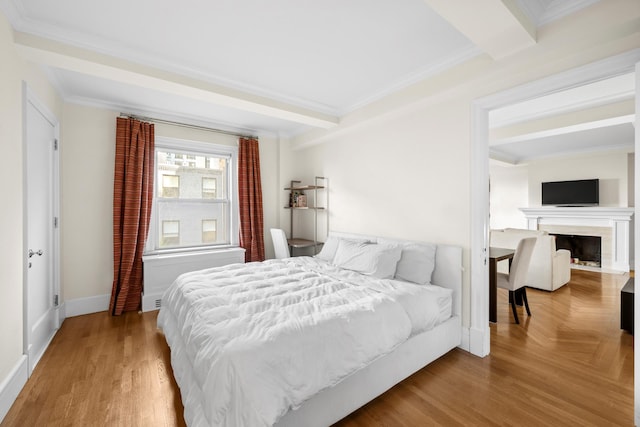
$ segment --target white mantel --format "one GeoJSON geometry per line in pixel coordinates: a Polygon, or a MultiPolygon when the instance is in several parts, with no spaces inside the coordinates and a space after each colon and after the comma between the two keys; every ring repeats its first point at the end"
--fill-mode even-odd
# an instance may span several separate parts
{"type": "Polygon", "coordinates": [[[556,207],[519,208],[525,214],[527,221],[527,228],[537,230],[540,226],[548,225],[572,227],[605,227],[611,229],[612,249],[611,259],[603,260],[602,267],[625,272],[630,271],[632,261],[633,221],[634,207],[556,207]]]}

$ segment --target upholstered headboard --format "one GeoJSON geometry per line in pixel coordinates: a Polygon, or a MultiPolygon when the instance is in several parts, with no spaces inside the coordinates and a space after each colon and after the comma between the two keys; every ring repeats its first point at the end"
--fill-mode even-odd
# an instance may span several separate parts
{"type": "MultiPolygon", "coordinates": [[[[436,244],[435,268],[432,274],[431,283],[435,285],[448,288],[454,290],[453,309],[453,314],[461,316],[462,271],[462,248],[458,246],[440,244],[436,244]]],[[[384,242],[394,241],[399,243],[403,242],[412,243],[420,243],[422,242],[394,238],[390,238],[341,232],[332,231],[328,234],[340,238],[351,238],[361,240],[366,240],[371,242],[386,241],[384,242]]]]}

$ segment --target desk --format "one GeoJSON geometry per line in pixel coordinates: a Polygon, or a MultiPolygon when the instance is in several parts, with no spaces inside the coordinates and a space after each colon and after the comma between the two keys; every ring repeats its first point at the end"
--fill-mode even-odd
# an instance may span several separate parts
{"type": "Polygon", "coordinates": [[[500,261],[509,259],[510,260],[514,257],[515,251],[514,249],[491,247],[489,249],[489,287],[490,285],[489,294],[489,321],[495,323],[497,320],[497,263],[500,261]]]}
{"type": "Polygon", "coordinates": [[[303,251],[305,255],[312,256],[317,254],[318,252],[317,248],[321,248],[323,244],[322,242],[315,242],[311,240],[299,238],[295,238],[291,239],[287,239],[287,243],[290,249],[290,256],[295,256],[295,249],[314,248],[311,250],[307,250],[303,251]]]}

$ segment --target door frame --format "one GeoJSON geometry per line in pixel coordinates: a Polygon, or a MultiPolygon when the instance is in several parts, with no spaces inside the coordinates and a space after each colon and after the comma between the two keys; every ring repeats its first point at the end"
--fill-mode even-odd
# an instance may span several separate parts
{"type": "MultiPolygon", "coordinates": [[[[636,64],[640,62],[640,49],[635,49],[522,85],[473,101],[471,107],[471,213],[471,281],[470,306],[471,310],[470,323],[470,353],[482,357],[490,354],[490,331],[488,319],[489,286],[488,278],[489,208],[489,111],[514,103],[546,95],[623,74],[634,72],[636,64]]],[[[636,152],[640,154],[640,142],[638,138],[638,130],[636,126],[636,152]]],[[[635,217],[637,218],[639,210],[636,206],[635,217]]],[[[636,87],[636,100],[640,89],[636,87]]]]}
{"type": "Polygon", "coordinates": [[[27,357],[28,376],[30,376],[37,361],[30,360],[29,347],[30,332],[28,304],[28,266],[29,260],[27,255],[28,247],[28,193],[27,180],[28,170],[27,147],[27,132],[29,124],[27,118],[27,111],[29,103],[35,107],[54,128],[54,137],[57,142],[57,147],[53,149],[51,159],[52,165],[51,174],[52,185],[51,204],[53,216],[51,226],[51,276],[54,294],[58,296],[58,303],[54,308],[55,326],[57,330],[64,319],[64,311],[61,307],[60,290],[60,170],[59,166],[60,162],[59,156],[60,148],[60,127],[58,119],[45,104],[41,102],[25,81],[22,81],[22,147],[23,169],[22,173],[23,199],[23,324],[23,354],[27,357]]]}

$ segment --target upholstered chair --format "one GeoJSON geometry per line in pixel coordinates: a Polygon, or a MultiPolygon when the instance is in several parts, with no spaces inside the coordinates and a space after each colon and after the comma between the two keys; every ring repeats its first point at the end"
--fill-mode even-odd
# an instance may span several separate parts
{"type": "Polygon", "coordinates": [[[275,259],[289,258],[290,256],[289,247],[287,242],[287,238],[285,233],[282,229],[270,228],[275,254],[275,259]]]}
{"type": "Polygon", "coordinates": [[[510,267],[508,274],[502,273],[497,273],[497,287],[509,290],[509,299],[516,324],[519,324],[519,321],[516,309],[516,301],[517,297],[516,290],[521,296],[523,301],[528,315],[531,316],[531,312],[529,307],[526,293],[527,275],[537,237],[531,237],[522,239],[518,244],[512,261],[510,267]]]}

